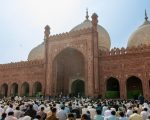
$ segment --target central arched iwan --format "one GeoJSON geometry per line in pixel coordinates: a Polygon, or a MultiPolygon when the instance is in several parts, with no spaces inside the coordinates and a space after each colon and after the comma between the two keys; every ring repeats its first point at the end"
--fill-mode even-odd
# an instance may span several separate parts
{"type": "Polygon", "coordinates": [[[76,79],[83,78],[81,79],[85,81],[85,62],[84,55],[79,51],[73,48],[67,48],[63,50],[55,57],[55,58],[53,62],[52,69],[52,78],[53,82],[52,89],[54,94],[57,95],[61,93],[61,94],[65,95],[69,94],[69,92],[70,84],[69,84],[72,79],[76,79]]]}

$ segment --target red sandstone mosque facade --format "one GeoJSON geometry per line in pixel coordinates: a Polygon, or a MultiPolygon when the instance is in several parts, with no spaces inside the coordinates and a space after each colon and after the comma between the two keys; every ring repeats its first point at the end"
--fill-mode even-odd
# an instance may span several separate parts
{"type": "Polygon", "coordinates": [[[114,48],[110,50],[111,43],[110,38],[108,33],[102,26],[98,25],[98,16],[94,13],[91,18],[93,19],[90,22],[88,14],[86,16],[86,20],[74,28],[69,32],[56,35],[50,35],[50,28],[48,25],[45,27],[44,38],[44,42],[32,49],[28,56],[28,60],[23,62],[10,63],[6,64],[0,64],[0,96],[10,96],[14,95],[25,96],[32,96],[38,93],[40,93],[47,96],[52,95],[50,96],[61,94],[65,95],[72,94],[79,94],[89,96],[95,96],[100,95],[103,97],[124,98],[128,98],[133,97],[141,93],[148,99],[150,98],[150,32],[150,23],[148,20],[147,14],[145,14],[145,20],[143,24],[133,33],[129,39],[128,43],[127,48],[114,48]]]}

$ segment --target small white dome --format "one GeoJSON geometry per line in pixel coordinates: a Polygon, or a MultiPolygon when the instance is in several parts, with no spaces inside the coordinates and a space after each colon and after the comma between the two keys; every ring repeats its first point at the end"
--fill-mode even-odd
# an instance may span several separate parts
{"type": "MultiPolygon", "coordinates": [[[[111,42],[110,43],[110,38],[108,33],[102,26],[98,25],[97,29],[98,33],[98,45],[100,50],[110,50],[111,42]]],[[[82,23],[73,28],[70,32],[79,30],[92,27],[92,22],[89,20],[87,19],[82,23]]]]}
{"type": "Polygon", "coordinates": [[[41,44],[31,50],[28,56],[28,60],[37,60],[45,58],[44,57],[44,52],[45,48],[44,43],[41,44]]]}
{"type": "Polygon", "coordinates": [[[134,32],[133,32],[131,36],[129,38],[127,47],[137,47],[141,45],[150,45],[150,21],[149,23],[148,18],[146,14],[145,21],[139,28],[138,26],[138,29],[134,32]]]}

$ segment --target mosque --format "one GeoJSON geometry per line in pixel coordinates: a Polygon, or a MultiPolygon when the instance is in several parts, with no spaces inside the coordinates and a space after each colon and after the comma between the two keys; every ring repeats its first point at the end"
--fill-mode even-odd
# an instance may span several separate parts
{"type": "Polygon", "coordinates": [[[50,27],[47,25],[44,32],[44,41],[40,44],[31,50],[28,56],[28,60],[19,62],[4,64],[0,64],[0,96],[12,96],[16,95],[23,96],[34,96],[40,94],[47,96],[52,96],[61,94],[66,95],[71,94],[76,95],[78,94],[88,96],[100,96],[104,98],[123,98],[123,99],[136,97],[141,93],[145,98],[150,99],[150,33],[150,21],[148,21],[147,13],[145,11],[145,19],[143,24],[141,25],[133,32],[128,40],[127,48],[116,48],[110,49],[111,45],[111,42],[109,34],[104,27],[98,24],[98,15],[95,13],[93,13],[90,20],[87,10],[85,20],[80,24],[76,26],[72,29],[69,32],[55,35],[50,35],[50,27]]]}

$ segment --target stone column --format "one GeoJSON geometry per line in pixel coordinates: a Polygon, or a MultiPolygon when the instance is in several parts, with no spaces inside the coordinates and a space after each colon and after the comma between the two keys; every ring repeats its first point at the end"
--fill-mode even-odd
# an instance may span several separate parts
{"type": "Polygon", "coordinates": [[[9,98],[11,95],[11,84],[8,84],[8,88],[7,95],[9,98]]]}
{"type": "Polygon", "coordinates": [[[46,76],[46,96],[52,95],[52,82],[53,84],[52,79],[52,61],[50,61],[49,63],[48,61],[47,68],[47,72],[48,74],[46,76]]]}
{"type": "MultiPolygon", "coordinates": [[[[89,56],[87,64],[87,92],[86,96],[93,96],[94,92],[94,88],[93,75],[93,59],[89,54],[88,58],[89,56]]],[[[89,52],[91,52],[90,50],[89,52]]]]}
{"type": "MultiPolygon", "coordinates": [[[[85,60],[85,69],[84,67],[85,75],[85,94],[87,97],[88,93],[88,71],[87,67],[88,69],[87,64],[87,60],[85,60]]],[[[86,56],[85,59],[87,59],[86,56]]]]}
{"type": "Polygon", "coordinates": [[[33,83],[32,83],[30,84],[29,85],[29,96],[33,96],[33,83]]]}
{"type": "Polygon", "coordinates": [[[21,84],[18,84],[18,96],[21,96],[22,95],[21,84]]]}
{"type": "Polygon", "coordinates": [[[145,85],[145,90],[142,91],[145,91],[145,98],[148,99],[149,99],[149,82],[146,78],[145,83],[144,87],[145,85]]]}
{"type": "Polygon", "coordinates": [[[105,98],[106,90],[106,80],[103,75],[101,85],[102,93],[102,97],[105,98]]]}
{"type": "Polygon", "coordinates": [[[142,81],[141,79],[142,85],[143,95],[145,98],[146,99],[150,98],[149,97],[149,83],[148,79],[145,78],[147,77],[143,77],[142,81]]]}
{"type": "Polygon", "coordinates": [[[123,99],[127,99],[127,92],[126,83],[126,79],[124,78],[120,78],[120,98],[123,99]]]}

